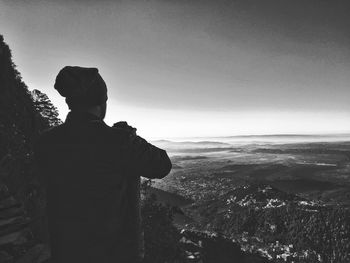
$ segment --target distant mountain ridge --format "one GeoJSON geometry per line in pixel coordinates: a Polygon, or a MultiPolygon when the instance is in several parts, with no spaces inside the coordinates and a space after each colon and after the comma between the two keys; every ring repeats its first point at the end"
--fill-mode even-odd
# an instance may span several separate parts
{"type": "Polygon", "coordinates": [[[181,147],[194,147],[201,146],[212,147],[216,147],[220,146],[227,147],[232,146],[228,143],[226,143],[214,141],[179,141],[161,140],[152,141],[152,143],[154,143],[158,145],[164,145],[171,146],[176,147],[174,146],[181,147]]]}
{"type": "Polygon", "coordinates": [[[312,134],[290,134],[286,133],[276,134],[256,134],[236,135],[216,136],[212,136],[190,137],[176,137],[165,139],[155,139],[151,141],[180,141],[184,142],[188,141],[192,142],[194,138],[196,142],[197,141],[205,141],[209,138],[210,139],[234,138],[238,138],[257,137],[350,137],[350,132],[347,132],[343,133],[334,133],[316,134],[318,133],[312,134]]]}

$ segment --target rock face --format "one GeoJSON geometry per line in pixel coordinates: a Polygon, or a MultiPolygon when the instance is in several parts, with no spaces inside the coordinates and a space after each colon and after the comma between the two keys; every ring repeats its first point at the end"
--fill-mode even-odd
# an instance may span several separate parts
{"type": "Polygon", "coordinates": [[[49,255],[47,247],[40,244],[36,244],[35,240],[29,227],[31,221],[26,214],[22,204],[19,202],[10,194],[6,185],[0,183],[0,263],[10,263],[15,262],[22,263],[33,262],[38,263],[43,262],[48,259],[49,255]]]}
{"type": "Polygon", "coordinates": [[[3,184],[0,184],[0,262],[11,262],[21,255],[22,251],[25,249],[26,245],[31,239],[31,234],[28,227],[29,223],[29,219],[26,217],[25,212],[22,205],[11,195],[9,193],[7,186],[3,184]]]}

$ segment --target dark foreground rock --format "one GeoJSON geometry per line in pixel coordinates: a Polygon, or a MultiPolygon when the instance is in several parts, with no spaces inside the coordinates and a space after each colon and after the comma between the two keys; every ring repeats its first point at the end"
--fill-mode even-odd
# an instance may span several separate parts
{"type": "Polygon", "coordinates": [[[27,215],[23,205],[14,198],[10,193],[6,185],[0,183],[0,262],[3,263],[41,263],[49,258],[49,251],[48,247],[42,244],[37,244],[32,234],[30,227],[31,220],[27,215]]]}

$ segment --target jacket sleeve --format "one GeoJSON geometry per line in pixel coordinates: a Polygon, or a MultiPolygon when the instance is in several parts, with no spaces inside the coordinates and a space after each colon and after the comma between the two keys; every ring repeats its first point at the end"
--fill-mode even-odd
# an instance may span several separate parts
{"type": "Polygon", "coordinates": [[[171,171],[172,165],[170,160],[165,150],[163,150],[149,143],[144,139],[138,136],[133,135],[129,137],[127,148],[126,150],[127,156],[128,169],[137,174],[144,177],[152,179],[157,178],[162,178],[166,176],[171,171]]]}

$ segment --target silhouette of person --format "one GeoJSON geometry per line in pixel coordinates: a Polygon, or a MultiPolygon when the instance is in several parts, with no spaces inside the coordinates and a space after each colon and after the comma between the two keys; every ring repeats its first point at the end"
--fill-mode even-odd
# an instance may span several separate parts
{"type": "Polygon", "coordinates": [[[65,98],[70,110],[64,123],[45,132],[41,136],[36,146],[35,155],[39,174],[45,184],[47,200],[46,212],[48,221],[49,239],[53,263],[90,263],[129,262],[135,263],[141,261],[140,233],[140,211],[139,206],[140,188],[140,176],[151,178],[163,178],[170,172],[172,165],[166,151],[158,148],[136,135],[136,129],[130,126],[125,122],[120,122],[111,127],[103,122],[106,112],[107,86],[96,68],[89,68],[66,66],[57,75],[54,87],[65,98]]]}

